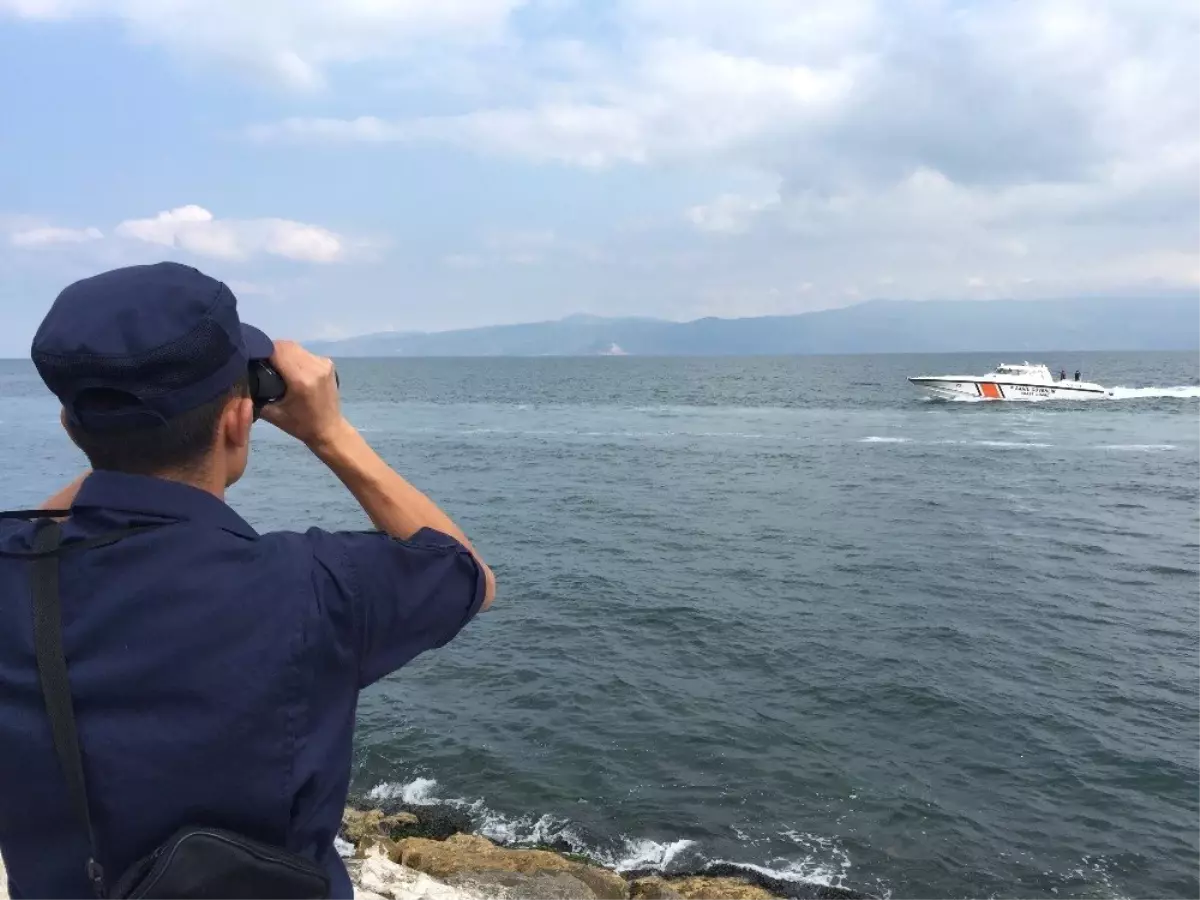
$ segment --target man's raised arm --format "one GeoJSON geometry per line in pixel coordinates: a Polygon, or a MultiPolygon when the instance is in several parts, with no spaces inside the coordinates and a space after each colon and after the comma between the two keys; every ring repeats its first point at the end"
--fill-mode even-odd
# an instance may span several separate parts
{"type": "Polygon", "coordinates": [[[409,539],[425,527],[451,536],[469,550],[484,574],[486,587],[481,610],[489,607],[495,595],[495,578],[462,531],[436,504],[392,469],[341,414],[338,390],[332,361],[315,355],[293,342],[280,341],[271,360],[287,386],[287,394],[281,402],[264,407],[263,418],[305,443],[333,472],[350,491],[378,529],[398,539],[409,539]]]}

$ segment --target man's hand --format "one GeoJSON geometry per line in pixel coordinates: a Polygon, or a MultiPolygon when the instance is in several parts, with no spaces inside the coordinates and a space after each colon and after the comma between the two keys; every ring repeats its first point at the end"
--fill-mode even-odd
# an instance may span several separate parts
{"type": "Polygon", "coordinates": [[[335,440],[348,426],[341,413],[339,396],[333,363],[330,359],[314,355],[295,342],[277,340],[271,363],[286,384],[286,393],[282,401],[265,405],[262,412],[262,418],[301,441],[315,451],[335,440]]]}

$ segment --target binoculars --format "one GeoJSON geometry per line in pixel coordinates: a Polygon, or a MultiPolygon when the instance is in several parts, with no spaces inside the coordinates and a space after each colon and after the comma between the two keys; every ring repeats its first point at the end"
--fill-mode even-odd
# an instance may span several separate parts
{"type": "Polygon", "coordinates": [[[286,393],[286,384],[284,380],[272,366],[266,360],[252,360],[249,366],[249,389],[256,419],[266,405],[282,400],[286,393]]]}
{"type": "MultiPolygon", "coordinates": [[[[249,366],[249,389],[256,419],[260,416],[264,407],[283,399],[286,394],[286,383],[280,374],[266,360],[253,360],[249,366]]],[[[335,369],[335,382],[340,388],[340,378],[335,369]]]]}

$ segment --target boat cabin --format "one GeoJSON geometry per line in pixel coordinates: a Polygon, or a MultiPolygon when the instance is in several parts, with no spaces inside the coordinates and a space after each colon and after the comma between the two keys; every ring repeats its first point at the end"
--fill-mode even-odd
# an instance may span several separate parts
{"type": "Polygon", "coordinates": [[[1053,377],[1048,367],[1044,365],[1025,362],[1024,364],[1002,364],[997,367],[994,374],[998,376],[1007,376],[1036,381],[1054,382],[1053,377]]]}

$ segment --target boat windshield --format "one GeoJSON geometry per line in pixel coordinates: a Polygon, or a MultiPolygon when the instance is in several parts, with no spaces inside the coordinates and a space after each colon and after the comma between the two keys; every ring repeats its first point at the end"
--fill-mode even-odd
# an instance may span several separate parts
{"type": "Polygon", "coordinates": [[[994,374],[1004,376],[1012,376],[1037,379],[1050,380],[1049,371],[1045,366],[1032,365],[1028,364],[1022,365],[1002,365],[997,366],[994,374]]]}

